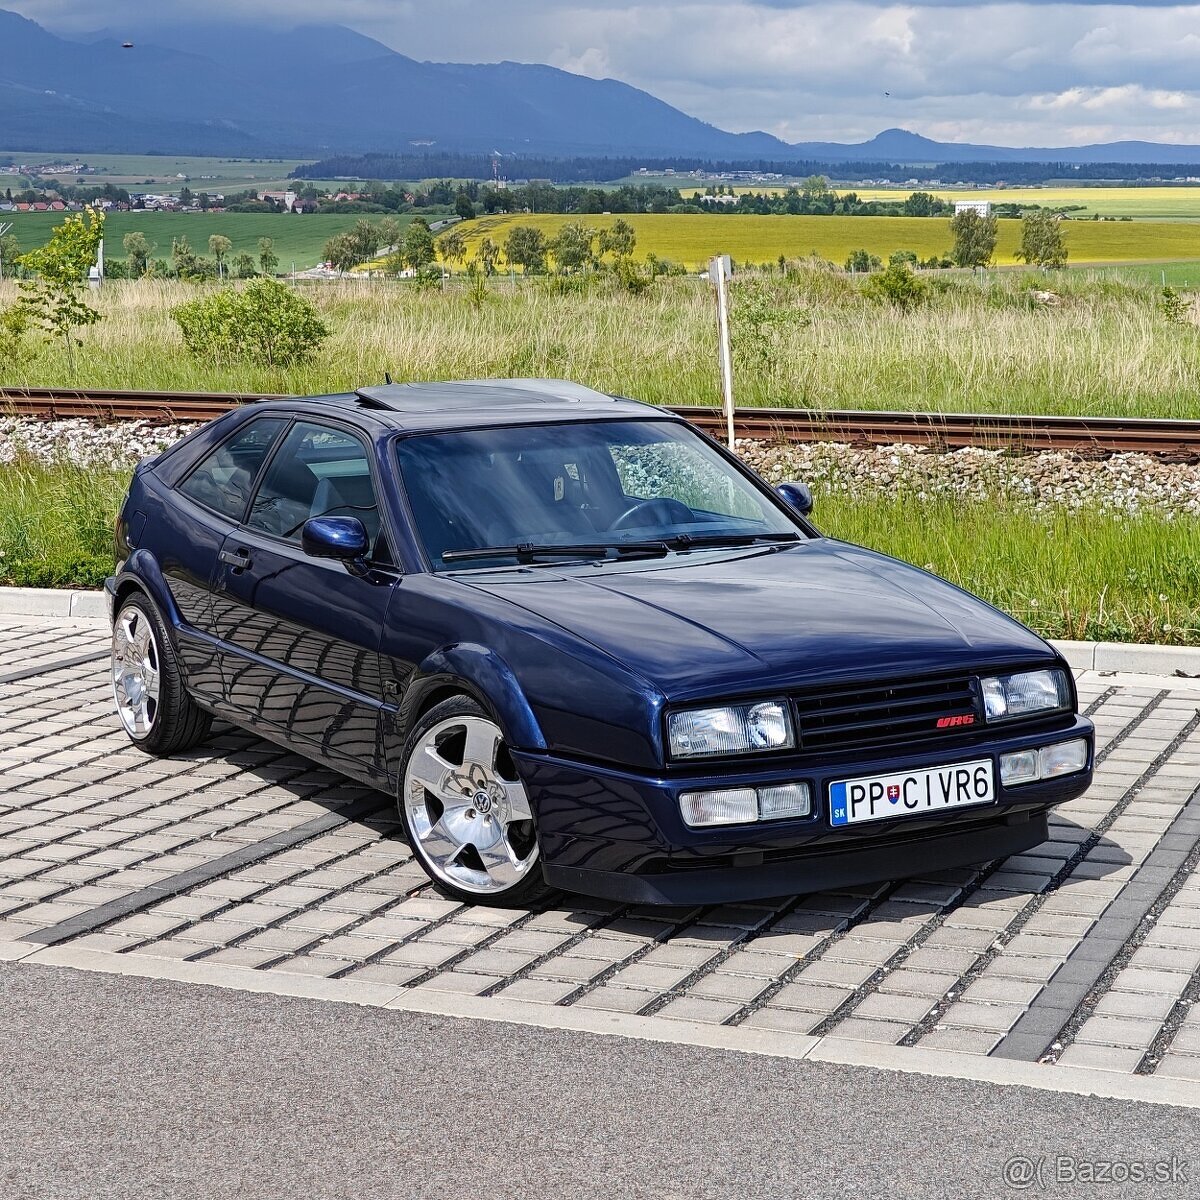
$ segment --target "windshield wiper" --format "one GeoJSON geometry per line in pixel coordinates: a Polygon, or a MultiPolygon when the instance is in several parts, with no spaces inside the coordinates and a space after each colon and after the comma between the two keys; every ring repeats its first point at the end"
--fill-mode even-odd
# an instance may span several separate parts
{"type": "Polygon", "coordinates": [[[669,548],[676,550],[747,546],[759,543],[783,543],[800,541],[800,534],[791,532],[769,532],[771,533],[694,535],[683,533],[664,539],[669,548]]]}
{"type": "Polygon", "coordinates": [[[441,556],[443,562],[502,557],[511,557],[523,562],[549,557],[559,558],[608,557],[612,554],[636,554],[648,556],[665,556],[671,548],[665,540],[639,541],[567,545],[523,543],[514,545],[482,547],[444,551],[441,556]]]}

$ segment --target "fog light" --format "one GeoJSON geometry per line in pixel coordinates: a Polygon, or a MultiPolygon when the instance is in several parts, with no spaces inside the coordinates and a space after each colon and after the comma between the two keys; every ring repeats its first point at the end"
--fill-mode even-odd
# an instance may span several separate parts
{"type": "Polygon", "coordinates": [[[1041,778],[1047,779],[1078,772],[1086,767],[1088,756],[1087,742],[1083,738],[1044,747],[1039,752],[1039,773],[1041,778]]]}
{"type": "Polygon", "coordinates": [[[1000,773],[1002,782],[1006,787],[1039,779],[1039,752],[1033,749],[1003,754],[1000,758],[1000,773]]]}
{"type": "Polygon", "coordinates": [[[807,782],[758,788],[759,816],[761,820],[769,820],[810,815],[811,809],[811,795],[807,782]]]}
{"type": "Polygon", "coordinates": [[[1047,780],[1085,770],[1088,759],[1088,745],[1085,739],[1075,739],[1040,748],[1008,753],[1000,755],[1000,771],[1002,783],[1007,787],[1039,780],[1047,780]]]}
{"type": "Polygon", "coordinates": [[[679,799],[682,816],[685,823],[692,827],[714,826],[755,822],[758,818],[758,799],[754,788],[737,788],[681,793],[679,799]]]}

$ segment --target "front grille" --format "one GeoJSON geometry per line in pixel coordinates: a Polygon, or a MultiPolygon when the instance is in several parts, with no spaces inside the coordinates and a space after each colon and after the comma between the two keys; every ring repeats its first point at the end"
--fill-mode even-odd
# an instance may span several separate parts
{"type": "Polygon", "coordinates": [[[982,717],[975,680],[971,676],[873,683],[837,685],[794,697],[799,747],[804,752],[854,750],[902,745],[917,740],[940,740],[981,730],[982,717]],[[939,719],[972,715],[974,723],[937,728],[939,719]]]}

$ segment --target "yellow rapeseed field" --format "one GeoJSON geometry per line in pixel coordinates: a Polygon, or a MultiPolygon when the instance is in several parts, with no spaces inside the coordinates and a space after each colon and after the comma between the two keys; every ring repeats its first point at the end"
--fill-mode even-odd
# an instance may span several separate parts
{"type": "Polygon", "coordinates": [[[1102,216],[1129,216],[1140,219],[1200,219],[1200,185],[1117,187],[1075,187],[968,189],[952,189],[923,187],[836,189],[840,192],[854,190],[862,200],[904,200],[913,190],[926,190],[945,200],[990,200],[995,203],[1010,203],[1050,207],[1082,205],[1087,216],[1097,212],[1102,216]]]}
{"type": "MultiPolygon", "coordinates": [[[[648,253],[692,267],[702,266],[713,254],[728,253],[738,262],[769,263],[782,254],[791,259],[815,254],[839,264],[860,247],[885,259],[896,250],[912,250],[922,258],[946,254],[953,243],[947,218],[686,214],[651,214],[570,216],[518,214],[474,220],[462,226],[471,256],[484,236],[502,246],[513,225],[535,225],[552,239],[565,224],[579,222],[600,230],[623,218],[633,226],[637,236],[636,257],[644,261],[648,253]]],[[[1070,221],[1063,228],[1071,263],[1111,263],[1200,258],[1200,226],[1183,222],[1116,222],[1070,221]]],[[[1013,264],[1020,241],[1021,222],[1001,219],[996,263],[1013,264]]]]}
{"type": "MultiPolygon", "coordinates": [[[[1049,207],[1082,206],[1082,214],[1157,220],[1200,220],[1200,184],[1183,184],[1171,186],[1135,186],[948,188],[917,184],[887,187],[864,187],[838,186],[833,189],[840,195],[853,193],[863,200],[902,202],[914,191],[927,191],[943,200],[989,200],[993,202],[1049,207]]],[[[734,185],[734,194],[781,194],[788,188],[777,185],[734,185]]],[[[686,184],[679,189],[687,200],[704,188],[686,184]]],[[[677,180],[658,180],[679,187],[677,180]]]]}

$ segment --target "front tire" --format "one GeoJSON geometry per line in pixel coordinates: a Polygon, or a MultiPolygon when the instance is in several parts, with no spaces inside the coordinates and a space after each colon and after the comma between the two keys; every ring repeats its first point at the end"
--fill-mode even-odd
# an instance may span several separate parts
{"type": "Polygon", "coordinates": [[[187,694],[172,643],[156,605],[142,593],[133,593],[120,604],[113,622],[111,672],[114,700],[119,717],[132,744],[152,755],[164,757],[192,748],[209,734],[212,717],[197,706],[187,694]]]}
{"type": "Polygon", "coordinates": [[[418,721],[405,746],[398,808],[413,854],[440,892],[461,902],[508,907],[529,905],[551,892],[543,880],[535,825],[528,797],[498,725],[480,705],[466,696],[456,696],[435,706],[418,721]]]}

